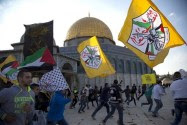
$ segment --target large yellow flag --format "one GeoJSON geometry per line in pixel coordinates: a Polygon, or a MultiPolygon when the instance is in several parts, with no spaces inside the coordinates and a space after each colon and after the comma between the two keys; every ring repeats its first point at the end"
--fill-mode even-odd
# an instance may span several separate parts
{"type": "Polygon", "coordinates": [[[185,44],[185,42],[181,36],[180,36],[172,25],[167,19],[160,11],[151,1],[152,0],[132,0],[132,2],[129,9],[128,14],[120,33],[119,34],[118,39],[121,41],[131,50],[145,62],[149,67],[153,67],[163,62],[168,53],[170,48],[178,46],[185,44]]]}
{"type": "Polygon", "coordinates": [[[155,74],[145,74],[141,76],[142,82],[142,84],[155,84],[156,82],[156,78],[155,74]]]}
{"type": "Polygon", "coordinates": [[[107,76],[115,73],[115,70],[110,63],[104,53],[100,47],[100,46],[96,37],[95,36],[87,40],[80,43],[77,49],[77,50],[80,54],[80,59],[83,66],[89,78],[93,78],[98,76],[102,77],[106,77],[107,76]]]}

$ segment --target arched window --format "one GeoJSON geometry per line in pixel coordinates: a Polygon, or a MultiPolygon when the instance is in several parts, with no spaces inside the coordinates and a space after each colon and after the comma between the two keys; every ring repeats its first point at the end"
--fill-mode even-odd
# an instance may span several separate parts
{"type": "Polygon", "coordinates": [[[117,67],[115,58],[112,58],[112,64],[115,70],[117,71],[117,67]]]}
{"type": "Polygon", "coordinates": [[[137,74],[137,67],[135,62],[133,62],[133,69],[135,74],[137,74]]]}
{"type": "Polygon", "coordinates": [[[148,69],[146,68],[148,68],[146,64],[144,62],[144,72],[147,73],[148,73],[148,69]]]}
{"type": "Polygon", "coordinates": [[[151,67],[151,73],[154,73],[153,69],[151,67]]]}
{"type": "Polygon", "coordinates": [[[127,73],[131,74],[131,67],[129,59],[127,62],[126,60],[126,65],[127,67],[126,66],[127,72],[127,73]]]}
{"type": "Polygon", "coordinates": [[[116,63],[115,58],[113,58],[109,57],[109,60],[115,70],[117,71],[116,68],[116,63]]]}
{"type": "Polygon", "coordinates": [[[142,67],[142,65],[140,61],[139,64],[139,68],[140,74],[143,74],[142,67]]]}
{"type": "Polygon", "coordinates": [[[64,70],[71,70],[72,72],[73,69],[71,65],[72,64],[66,63],[65,63],[62,68],[64,70]]]}
{"type": "Polygon", "coordinates": [[[124,73],[124,62],[125,61],[121,60],[119,62],[118,68],[120,73],[124,73]]]}

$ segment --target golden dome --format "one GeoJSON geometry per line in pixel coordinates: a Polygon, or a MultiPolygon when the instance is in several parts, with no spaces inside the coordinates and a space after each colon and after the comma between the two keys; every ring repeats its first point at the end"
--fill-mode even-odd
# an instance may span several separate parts
{"type": "Polygon", "coordinates": [[[113,40],[112,34],[109,28],[105,23],[98,19],[91,17],[87,17],[83,18],[74,23],[70,28],[67,34],[66,39],[67,40],[73,39],[73,38],[89,36],[105,37],[111,40],[113,40]]]}

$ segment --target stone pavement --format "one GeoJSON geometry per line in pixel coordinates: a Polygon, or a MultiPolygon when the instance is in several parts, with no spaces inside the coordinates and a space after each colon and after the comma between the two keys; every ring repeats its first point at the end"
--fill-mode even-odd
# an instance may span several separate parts
{"type": "MultiPolygon", "coordinates": [[[[166,95],[162,97],[163,104],[163,108],[159,111],[159,117],[155,118],[156,117],[152,117],[152,113],[147,111],[148,110],[148,106],[145,106],[141,107],[141,102],[145,102],[146,101],[145,96],[141,96],[143,97],[138,101],[137,102],[137,106],[134,106],[134,104],[132,101],[128,107],[125,103],[124,106],[125,110],[124,111],[124,124],[127,125],[170,125],[170,122],[173,121],[174,117],[171,114],[171,109],[173,108],[173,104],[172,97],[171,97],[169,89],[167,87],[166,92],[167,93],[166,95]]],[[[78,111],[79,105],[77,104],[75,109],[68,109],[68,105],[66,108],[65,114],[64,114],[67,121],[68,121],[69,125],[102,125],[101,121],[103,120],[106,115],[106,110],[104,106],[96,115],[96,120],[91,119],[91,115],[95,108],[91,106],[91,102],[90,104],[90,108],[89,110],[85,109],[85,113],[78,114],[78,111]]],[[[114,116],[107,121],[106,125],[117,125],[118,114],[117,109],[114,115],[114,116]]],[[[183,118],[180,125],[187,125],[187,115],[185,114],[183,114],[183,118]]],[[[155,102],[152,109],[153,110],[155,106],[155,102]]]]}

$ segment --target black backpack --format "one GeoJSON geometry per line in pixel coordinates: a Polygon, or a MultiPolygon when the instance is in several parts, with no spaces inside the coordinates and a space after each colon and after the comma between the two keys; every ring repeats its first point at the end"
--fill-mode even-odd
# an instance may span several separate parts
{"type": "Polygon", "coordinates": [[[110,101],[113,102],[117,102],[121,101],[121,96],[119,90],[116,90],[118,89],[114,86],[110,87],[110,92],[109,90],[110,96],[110,101]]]}

